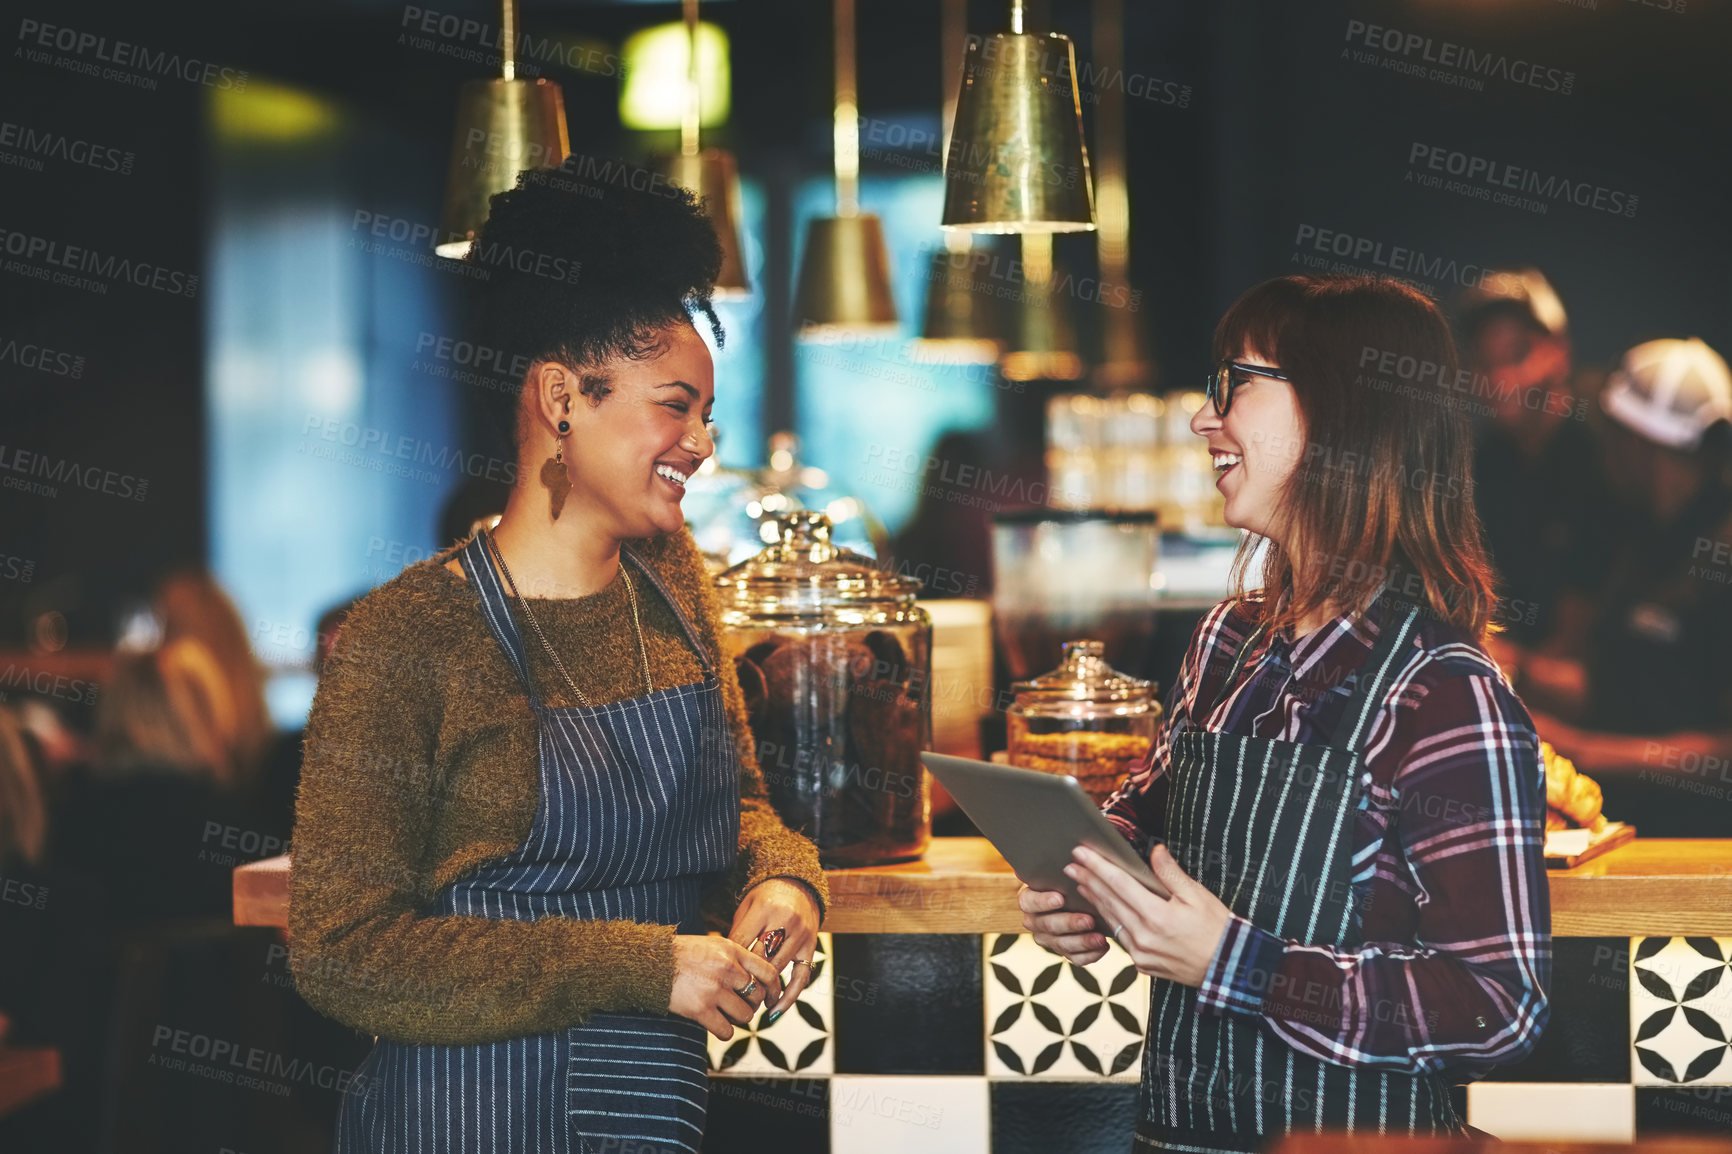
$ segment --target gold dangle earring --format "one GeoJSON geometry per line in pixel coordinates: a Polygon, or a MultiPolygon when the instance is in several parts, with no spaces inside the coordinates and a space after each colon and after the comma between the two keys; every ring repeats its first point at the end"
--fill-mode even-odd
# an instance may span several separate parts
{"type": "Polygon", "coordinates": [[[550,492],[551,516],[557,521],[572,486],[563,459],[563,440],[570,430],[569,420],[562,419],[556,424],[560,440],[556,447],[556,454],[545,461],[540,471],[540,481],[550,492]]]}

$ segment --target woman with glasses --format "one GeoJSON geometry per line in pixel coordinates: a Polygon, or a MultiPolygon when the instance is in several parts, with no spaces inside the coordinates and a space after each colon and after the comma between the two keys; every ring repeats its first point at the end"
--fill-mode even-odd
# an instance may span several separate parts
{"type": "Polygon", "coordinates": [[[703,210],[686,190],[609,188],[599,197],[568,167],[529,174],[498,196],[467,260],[477,277],[481,348],[512,368],[478,392],[513,451],[498,470],[515,484],[498,524],[399,574],[353,606],[326,661],[306,728],[289,911],[293,979],[311,1006],[377,1039],[343,1095],[334,1150],[375,1154],[567,1154],[698,1151],[707,1111],[706,1031],[724,1040],[760,1010],[787,1010],[810,980],[826,889],[815,846],[783,825],[767,800],[737,676],[721,641],[719,602],[681,509],[687,482],[712,453],[713,358],[692,322],[701,315],[722,338],[709,298],[722,254],[703,210]]]}
{"type": "Polygon", "coordinates": [[[1192,638],[1169,714],[1149,760],[1103,808],[1172,893],[1162,900],[1104,857],[1080,847],[1068,871],[1101,916],[1061,911],[1062,894],[1023,890],[1024,923],[1042,945],[1083,966],[1104,957],[1110,937],[1153,979],[1136,1148],[1247,1152],[1286,1132],[1321,1129],[1424,1134],[1464,1133],[1449,1088],[1530,1052],[1547,1020],[1550,917],[1543,858],[1544,777],[1530,717],[1481,645],[1494,611],[1492,579],[1472,501],[1469,425],[1452,392],[1457,362],[1446,322],[1431,301],[1390,279],[1289,276],[1257,285],[1231,307],[1214,334],[1215,371],[1191,429],[1208,440],[1229,524],[1248,531],[1235,572],[1239,593],[1206,615],[1192,638]],[[1254,580],[1247,569],[1260,542],[1263,560],[1254,580]]]}

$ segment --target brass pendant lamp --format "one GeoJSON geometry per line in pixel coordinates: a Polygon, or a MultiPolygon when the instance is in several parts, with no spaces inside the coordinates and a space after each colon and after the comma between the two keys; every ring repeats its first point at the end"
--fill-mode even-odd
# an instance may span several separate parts
{"type": "Polygon", "coordinates": [[[1074,47],[1068,36],[1024,32],[1023,0],[1012,0],[1010,32],[969,40],[954,128],[945,166],[945,196],[942,227],[989,233],[1044,233],[1092,230],[1096,227],[1092,181],[1083,136],[1074,47]]]}
{"type": "MultiPolygon", "coordinates": [[[[910,360],[926,364],[992,364],[1000,358],[1000,312],[993,285],[975,285],[972,235],[964,230],[945,230],[943,247],[933,252],[928,269],[928,284],[921,336],[910,343],[910,360]]],[[[943,0],[941,33],[943,69],[943,156],[949,151],[961,81],[961,58],[964,50],[966,0],[943,0]]]]}
{"type": "Polygon", "coordinates": [[[801,340],[831,340],[854,335],[886,335],[897,330],[898,318],[890,286],[888,261],[880,218],[858,212],[859,162],[854,30],[854,0],[835,0],[835,52],[834,163],[836,190],[836,215],[812,219],[808,226],[795,301],[795,320],[801,340]]]}
{"type": "Polygon", "coordinates": [[[701,88],[699,68],[698,0],[683,0],[683,13],[688,39],[687,96],[682,116],[680,153],[660,159],[659,166],[672,182],[689,189],[700,197],[722,248],[722,264],[712,295],[716,300],[741,299],[751,295],[751,286],[742,257],[737,166],[733,153],[719,149],[700,149],[701,88]]]}
{"type": "MultiPolygon", "coordinates": [[[[1096,234],[1101,289],[1116,288],[1117,304],[1107,306],[1103,321],[1101,357],[1092,374],[1095,387],[1110,392],[1146,388],[1153,383],[1154,368],[1137,314],[1129,308],[1129,208],[1126,169],[1125,95],[1121,87],[1104,86],[1095,110],[1100,173],[1099,190],[1099,228],[1096,234]]],[[[1123,0],[1093,0],[1095,53],[1103,76],[1123,75],[1123,0]]]]}
{"type": "Polygon", "coordinates": [[[515,187],[519,173],[527,169],[558,167],[570,153],[562,95],[559,85],[544,78],[526,79],[516,77],[517,0],[503,0],[500,43],[501,77],[467,82],[461,86],[437,254],[456,259],[465,256],[487,217],[491,196],[515,187]]]}
{"type": "Polygon", "coordinates": [[[1077,336],[1066,297],[1053,294],[1053,241],[1050,232],[1029,232],[1020,237],[1023,273],[1015,330],[1000,363],[1000,371],[1008,381],[1075,380],[1083,375],[1085,366],[1077,347],[1077,336]]]}

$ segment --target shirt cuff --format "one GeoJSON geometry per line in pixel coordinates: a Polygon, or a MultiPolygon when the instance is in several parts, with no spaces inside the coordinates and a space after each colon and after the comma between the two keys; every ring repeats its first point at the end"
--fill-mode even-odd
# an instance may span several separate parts
{"type": "Polygon", "coordinates": [[[1216,1015],[1227,1012],[1262,1013],[1269,997],[1274,979],[1285,956],[1285,942],[1234,914],[1225,931],[1198,990],[1198,1006],[1216,1015]]]}

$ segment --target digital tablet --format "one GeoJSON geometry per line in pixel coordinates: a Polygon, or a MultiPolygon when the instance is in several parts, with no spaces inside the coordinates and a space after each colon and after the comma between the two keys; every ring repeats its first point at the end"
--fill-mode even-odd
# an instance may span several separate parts
{"type": "MultiPolygon", "coordinates": [[[[1100,916],[1062,869],[1072,862],[1072,850],[1083,843],[1118,864],[1158,897],[1169,898],[1169,892],[1073,777],[933,753],[922,753],[921,760],[1030,888],[1062,891],[1066,896],[1065,909],[1100,916]]],[[[1111,927],[1096,925],[1102,933],[1111,933],[1111,927]]]]}

